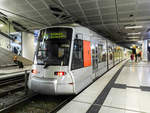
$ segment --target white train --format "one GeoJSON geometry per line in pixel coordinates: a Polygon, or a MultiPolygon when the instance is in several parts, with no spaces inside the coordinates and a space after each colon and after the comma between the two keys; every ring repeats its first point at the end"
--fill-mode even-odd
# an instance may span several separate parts
{"type": "Polygon", "coordinates": [[[77,94],[82,90],[94,80],[99,77],[105,72],[112,67],[127,57],[124,55],[125,48],[120,47],[110,41],[99,35],[87,28],[76,24],[71,25],[55,26],[48,28],[42,29],[39,36],[38,41],[37,49],[35,53],[34,63],[32,67],[32,71],[29,76],[28,83],[28,88],[33,91],[42,94],[52,95],[69,94],[77,94]]]}

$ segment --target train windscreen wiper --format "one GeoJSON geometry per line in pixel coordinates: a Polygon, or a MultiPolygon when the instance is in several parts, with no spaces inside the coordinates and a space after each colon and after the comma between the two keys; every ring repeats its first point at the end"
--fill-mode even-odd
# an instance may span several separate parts
{"type": "Polygon", "coordinates": [[[48,67],[49,66],[50,66],[46,61],[43,68],[44,68],[44,69],[48,67]]]}

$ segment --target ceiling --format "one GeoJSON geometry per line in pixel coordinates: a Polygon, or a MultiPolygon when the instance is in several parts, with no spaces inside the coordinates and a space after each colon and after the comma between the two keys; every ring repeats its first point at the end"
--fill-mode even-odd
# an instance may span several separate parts
{"type": "Polygon", "coordinates": [[[126,46],[130,46],[130,44],[137,43],[137,41],[145,38],[149,38],[150,24],[150,0],[0,0],[0,19],[2,20],[11,22],[16,28],[24,30],[31,30],[38,29],[49,26],[53,25],[53,24],[69,22],[77,22],[86,26],[92,29],[106,37],[118,43],[126,46]],[[125,29],[126,26],[142,26],[144,27],[140,28],[125,29]],[[128,33],[140,33],[137,35],[128,35],[128,33]],[[140,37],[140,39],[136,39],[136,37],[140,37]],[[131,39],[127,37],[132,37],[131,39]]]}

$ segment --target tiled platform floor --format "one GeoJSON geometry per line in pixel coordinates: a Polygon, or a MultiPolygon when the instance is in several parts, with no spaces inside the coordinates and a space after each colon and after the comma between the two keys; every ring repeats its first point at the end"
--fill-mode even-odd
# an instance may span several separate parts
{"type": "MultiPolygon", "coordinates": [[[[120,64],[116,66],[104,75],[104,76],[100,78],[88,88],[84,90],[81,94],[76,97],[69,103],[61,109],[58,113],[109,113],[150,113],[150,63],[146,62],[142,62],[136,63],[128,62],[123,68],[120,73],[116,80],[114,82],[107,94],[103,96],[107,98],[102,97],[104,102],[99,102],[103,104],[95,103],[94,103],[97,98],[102,92],[105,89],[107,93],[107,88],[103,88],[107,86],[107,84],[112,78],[117,71],[115,71],[123,65],[123,63],[120,64]],[[93,105],[95,109],[89,110],[93,105]],[[94,110],[97,109],[98,107],[98,110],[94,110]]],[[[103,101],[102,100],[98,100],[101,101],[103,101]]]]}

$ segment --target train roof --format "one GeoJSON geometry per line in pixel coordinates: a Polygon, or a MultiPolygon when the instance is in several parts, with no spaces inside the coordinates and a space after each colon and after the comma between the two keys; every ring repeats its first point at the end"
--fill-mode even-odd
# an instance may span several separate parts
{"type": "Polygon", "coordinates": [[[46,28],[60,27],[74,28],[81,28],[87,30],[89,30],[94,36],[98,35],[101,36],[102,39],[106,39],[110,41],[108,42],[112,42],[108,39],[106,38],[108,37],[103,37],[103,36],[97,33],[91,29],[85,26],[81,25],[77,23],[61,23],[57,24],[53,24],[52,26],[50,26],[39,30],[48,29],[46,28]]]}
{"type": "MultiPolygon", "coordinates": [[[[47,29],[47,28],[53,28],[53,27],[68,27],[68,28],[74,28],[74,27],[84,27],[84,26],[81,25],[76,23],[72,23],[73,24],[63,23],[63,24],[54,24],[55,25],[49,26],[49,27],[46,27],[39,30],[47,29]]],[[[86,27],[85,27],[86,28],[86,27]]]]}

